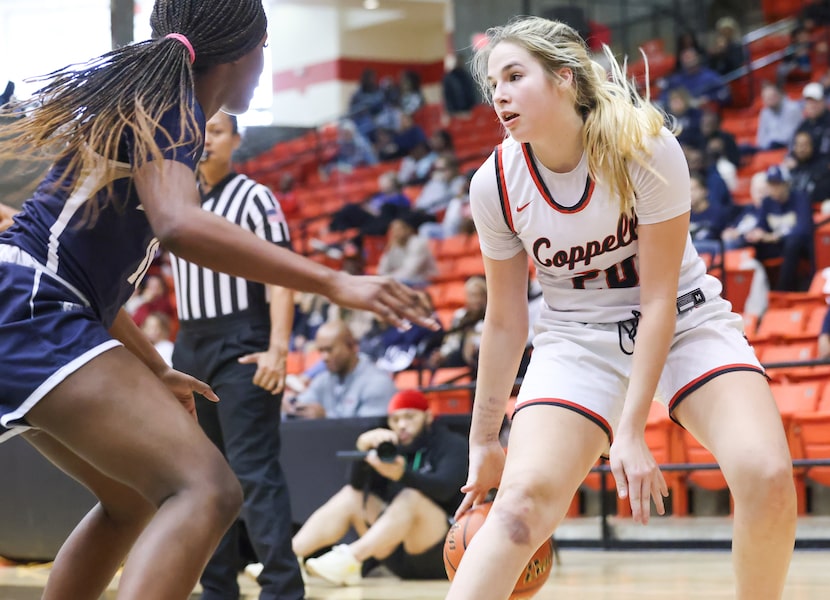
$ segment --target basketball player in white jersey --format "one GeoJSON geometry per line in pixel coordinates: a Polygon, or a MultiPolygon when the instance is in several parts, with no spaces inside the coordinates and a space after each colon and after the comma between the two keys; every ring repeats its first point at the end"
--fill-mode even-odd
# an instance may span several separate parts
{"type": "Polygon", "coordinates": [[[470,471],[460,512],[484,500],[489,489],[499,488],[490,516],[469,547],[449,591],[448,600],[507,599],[523,566],[565,515],[572,497],[598,457],[608,453],[619,496],[630,499],[634,520],[647,524],[651,499],[662,515],[666,483],[644,439],[644,428],[653,398],[666,402],[672,416],[716,455],[735,500],[733,549],[738,599],[780,599],[794,543],[796,513],[791,461],[782,424],[762,369],[743,336],[741,319],[720,296],[720,283],[708,275],[689,238],[690,174],[678,142],[663,126],[665,117],[631,89],[611,55],[611,78],[590,59],[583,40],[567,25],[531,16],[488,31],[488,43],[475,57],[474,70],[509,136],[477,172],[471,184],[471,204],[484,258],[488,295],[470,440],[470,471]],[[497,437],[527,336],[527,257],[534,262],[546,301],[536,327],[532,358],[519,393],[506,457],[497,437]]]}
{"type": "Polygon", "coordinates": [[[98,600],[123,562],[118,599],[189,599],[198,577],[226,529],[235,520],[242,501],[240,485],[224,458],[196,424],[193,391],[218,400],[206,384],[170,368],[122,308],[141,280],[160,244],[193,263],[247,279],[324,294],[334,302],[376,312],[396,325],[428,313],[417,306],[420,295],[387,278],[357,278],[338,273],[276,246],[201,208],[193,171],[204,148],[205,121],[221,109],[234,115],[247,110],[263,68],[268,23],[261,0],[156,0],[151,16],[152,39],[118,48],[85,64],[68,66],[49,75],[34,98],[0,109],[0,158],[42,157],[44,151],[58,154],[52,168],[0,239],[0,441],[20,433],[47,458],[89,488],[99,500],[58,551],[43,599],[98,600]]]}

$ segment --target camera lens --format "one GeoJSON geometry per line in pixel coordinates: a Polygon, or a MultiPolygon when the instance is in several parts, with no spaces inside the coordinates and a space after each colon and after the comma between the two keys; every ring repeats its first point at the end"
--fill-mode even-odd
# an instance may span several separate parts
{"type": "Polygon", "coordinates": [[[397,450],[396,446],[392,442],[384,441],[379,444],[376,450],[378,457],[381,461],[388,462],[393,462],[397,454],[397,450]]]}

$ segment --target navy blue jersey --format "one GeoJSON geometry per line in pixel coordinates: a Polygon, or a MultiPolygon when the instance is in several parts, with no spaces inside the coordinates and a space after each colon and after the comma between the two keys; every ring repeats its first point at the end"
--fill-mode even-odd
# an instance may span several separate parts
{"type": "MultiPolygon", "coordinates": [[[[118,311],[132,294],[153,260],[159,245],[151,229],[132,182],[131,167],[134,147],[132,132],[128,130],[121,141],[115,179],[109,191],[100,172],[83,173],[58,184],[66,168],[66,160],[57,161],[30,200],[26,201],[13,226],[0,235],[0,244],[11,244],[28,253],[41,268],[54,275],[91,307],[106,326],[110,326],[118,311]],[[90,202],[99,208],[97,218],[89,219],[90,202]]],[[[170,139],[179,140],[181,128],[180,110],[176,107],[163,116],[155,138],[164,158],[185,164],[194,172],[203,147],[203,136],[172,149],[170,139]]],[[[194,101],[193,108],[200,130],[204,133],[206,119],[200,106],[194,101]]]]}

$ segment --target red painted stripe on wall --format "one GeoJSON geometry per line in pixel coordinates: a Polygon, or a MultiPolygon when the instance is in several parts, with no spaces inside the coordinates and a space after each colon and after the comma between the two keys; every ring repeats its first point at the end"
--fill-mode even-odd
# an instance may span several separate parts
{"type": "Polygon", "coordinates": [[[338,81],[355,82],[359,81],[361,73],[368,68],[374,69],[379,78],[390,76],[397,80],[402,72],[406,70],[414,71],[420,75],[422,86],[440,82],[444,73],[443,60],[427,63],[393,62],[364,59],[339,58],[334,60],[306,66],[301,68],[275,72],[272,79],[275,92],[282,92],[294,89],[302,89],[308,86],[327,82],[338,81]]]}

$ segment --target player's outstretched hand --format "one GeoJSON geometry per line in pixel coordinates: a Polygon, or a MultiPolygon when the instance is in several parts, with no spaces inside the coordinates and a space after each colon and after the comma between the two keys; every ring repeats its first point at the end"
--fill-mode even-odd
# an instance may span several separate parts
{"type": "Polygon", "coordinates": [[[389,277],[371,276],[354,276],[338,271],[327,295],[335,304],[346,307],[367,310],[375,313],[383,320],[396,327],[407,328],[412,322],[433,330],[438,330],[441,326],[432,316],[432,310],[425,295],[389,277]]]}
{"type": "Polygon", "coordinates": [[[209,385],[191,376],[176,370],[170,368],[159,377],[163,382],[187,411],[196,419],[197,417],[195,405],[194,392],[198,393],[213,402],[218,402],[219,398],[213,391],[209,385]]]}
{"type": "Polygon", "coordinates": [[[619,497],[623,499],[629,497],[633,520],[647,525],[650,515],[650,501],[654,500],[657,512],[662,516],[665,512],[663,498],[668,496],[668,488],[662,473],[645,441],[643,436],[629,436],[624,434],[615,436],[609,455],[612,472],[614,476],[619,497]]]}
{"type": "Polygon", "coordinates": [[[455,515],[456,520],[467,510],[473,506],[486,502],[491,490],[499,487],[505,464],[505,453],[500,443],[496,441],[484,444],[470,444],[470,461],[468,478],[466,483],[461,489],[465,496],[455,515]]]}

